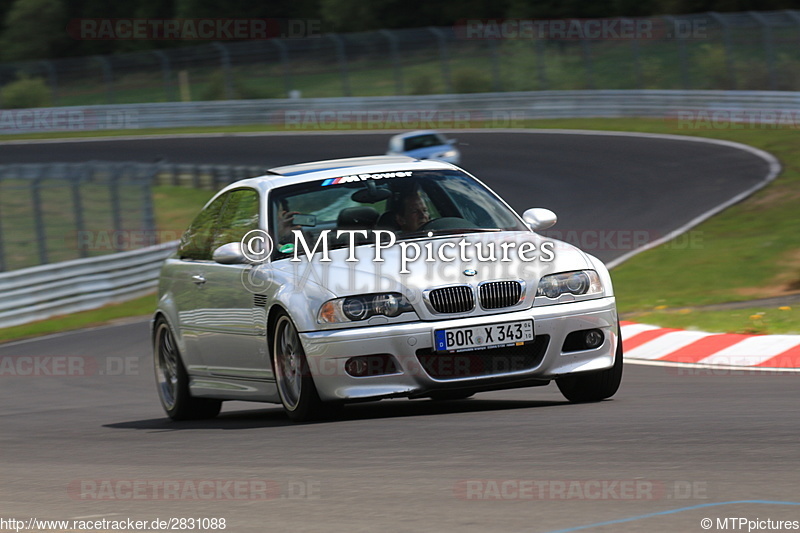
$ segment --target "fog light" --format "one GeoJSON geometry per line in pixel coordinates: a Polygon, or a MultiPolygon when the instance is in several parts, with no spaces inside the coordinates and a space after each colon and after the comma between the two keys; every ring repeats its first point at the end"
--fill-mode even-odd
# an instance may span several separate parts
{"type": "Polygon", "coordinates": [[[399,368],[393,357],[388,354],[373,354],[375,355],[360,356],[349,358],[345,363],[345,372],[349,375],[355,377],[367,377],[399,373],[399,368]]]}
{"type": "Polygon", "coordinates": [[[345,369],[347,373],[351,375],[356,377],[360,377],[366,375],[368,370],[368,364],[366,358],[361,357],[359,358],[352,358],[347,361],[345,365],[345,369]]]}
{"type": "Polygon", "coordinates": [[[596,348],[601,345],[604,339],[603,333],[597,329],[588,330],[585,335],[585,343],[587,348],[592,349],[596,348]]]}

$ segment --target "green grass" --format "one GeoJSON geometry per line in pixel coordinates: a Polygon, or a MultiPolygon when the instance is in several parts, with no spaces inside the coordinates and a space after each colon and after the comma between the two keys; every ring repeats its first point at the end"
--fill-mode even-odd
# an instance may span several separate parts
{"type": "MultiPolygon", "coordinates": [[[[706,311],[691,308],[702,305],[776,296],[800,291],[800,183],[800,137],[795,129],[679,129],[677,122],[651,119],[562,119],[526,122],[525,127],[631,131],[693,135],[736,141],[766,150],[779,158],[784,168],[778,179],[766,188],[693,229],[696,246],[688,247],[670,243],[638,255],[614,270],[613,275],[620,312],[643,322],[672,327],[688,327],[710,331],[746,331],[762,333],[785,333],[797,330],[797,311],[780,311],[773,309],[738,311],[706,311]],[[757,324],[747,317],[762,311],[768,314],[757,324]],[[673,309],[692,309],[682,314],[673,309]]],[[[156,187],[155,192],[155,207],[158,228],[180,232],[212,192],[176,187],[156,187]]],[[[276,129],[255,125],[241,128],[195,128],[140,131],[134,133],[212,133],[242,131],[268,131],[276,129]]],[[[107,131],[102,135],[131,135],[131,130],[107,131]]],[[[132,308],[130,316],[139,312],[132,308]]],[[[62,134],[58,136],[86,136],[62,134]]]]}
{"type": "Polygon", "coordinates": [[[789,334],[800,335],[800,308],[788,306],[760,307],[721,311],[712,311],[687,308],[675,310],[663,310],[629,314],[624,316],[622,320],[659,325],[664,327],[712,332],[720,332],[750,334],[789,334]]]}

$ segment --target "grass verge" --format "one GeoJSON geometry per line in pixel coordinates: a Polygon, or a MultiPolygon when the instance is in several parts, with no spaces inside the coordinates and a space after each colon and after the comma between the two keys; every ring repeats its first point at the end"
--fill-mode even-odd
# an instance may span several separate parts
{"type": "Polygon", "coordinates": [[[97,309],[83,311],[67,315],[53,317],[49,319],[0,329],[0,342],[34,337],[100,325],[105,324],[117,319],[150,315],[155,307],[156,301],[156,294],[149,294],[133,300],[116,304],[110,304],[97,309]]]}
{"type": "MultiPolygon", "coordinates": [[[[613,274],[620,312],[630,319],[662,326],[717,331],[760,333],[798,333],[798,310],[759,309],[729,311],[708,311],[693,308],[701,305],[772,297],[800,292],[800,219],[797,206],[800,198],[800,139],[795,128],[695,123],[692,127],[681,127],[677,122],[653,119],[559,119],[526,122],[525,127],[664,133],[730,140],[760,148],[778,157],[784,167],[782,173],[771,185],[693,229],[696,246],[665,245],[640,254],[614,270],[613,274]],[[761,318],[750,318],[762,312],[761,318]]],[[[158,228],[180,232],[212,192],[159,186],[154,193],[158,228]]],[[[249,127],[105,131],[103,135],[249,132],[276,130],[265,126],[254,125],[249,127]]],[[[124,309],[130,304],[129,314],[115,314],[113,318],[141,314],[131,301],[120,305],[116,313],[125,313],[124,309]]],[[[59,137],[96,136],[96,132],[82,132],[87,134],[58,134],[59,137]]],[[[55,328],[70,317],[47,320],[55,328]]],[[[42,138],[44,134],[14,138],[42,138]]],[[[0,339],[8,339],[4,332],[0,329],[0,339]]]]}
{"type": "Polygon", "coordinates": [[[715,333],[764,334],[789,334],[800,335],[800,309],[788,306],[758,307],[742,309],[719,311],[700,310],[689,308],[665,311],[661,310],[626,314],[622,319],[635,322],[658,325],[663,327],[681,329],[705,331],[715,333]]]}

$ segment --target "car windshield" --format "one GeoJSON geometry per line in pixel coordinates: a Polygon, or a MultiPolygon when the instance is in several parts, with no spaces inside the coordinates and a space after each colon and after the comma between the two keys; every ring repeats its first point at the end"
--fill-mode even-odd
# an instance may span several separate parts
{"type": "Polygon", "coordinates": [[[426,134],[424,135],[420,135],[404,139],[404,150],[409,151],[436,146],[440,146],[446,144],[446,142],[439,134],[426,134]]]}
{"type": "MultiPolygon", "coordinates": [[[[388,230],[394,232],[397,240],[443,235],[486,232],[509,230],[529,231],[519,218],[490,191],[465,173],[455,170],[426,170],[354,175],[287,186],[270,193],[270,230],[276,245],[276,259],[293,252],[294,230],[302,230],[307,243],[312,247],[324,230],[332,230],[328,236],[330,248],[348,246],[349,238],[335,239],[337,230],[388,230]]],[[[374,243],[374,235],[367,231],[368,237],[358,244],[374,243]]]]}

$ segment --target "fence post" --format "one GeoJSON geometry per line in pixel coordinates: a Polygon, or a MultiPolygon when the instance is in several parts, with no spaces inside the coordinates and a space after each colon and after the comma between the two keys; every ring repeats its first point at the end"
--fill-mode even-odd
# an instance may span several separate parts
{"type": "Polygon", "coordinates": [[[159,59],[161,66],[163,80],[165,100],[166,102],[172,101],[171,80],[171,68],[168,56],[162,50],[154,50],[153,53],[159,59]]]}
{"type": "Polygon", "coordinates": [[[141,182],[142,204],[142,220],[143,230],[147,238],[147,245],[152,245],[157,244],[155,220],[152,198],[152,185],[159,170],[158,165],[153,165],[142,169],[145,175],[139,178],[141,182]]]}
{"type": "Polygon", "coordinates": [[[535,47],[537,66],[537,71],[539,79],[540,90],[548,90],[549,86],[546,72],[545,53],[545,42],[544,37],[540,36],[535,37],[535,47]]]}
{"type": "Polygon", "coordinates": [[[492,75],[492,81],[493,89],[496,93],[502,91],[502,84],[500,74],[499,60],[497,50],[497,44],[495,39],[489,38],[488,43],[492,75]]]}
{"type": "Polygon", "coordinates": [[[441,65],[442,76],[445,87],[445,94],[452,94],[452,86],[447,45],[446,38],[443,31],[435,27],[428,27],[428,30],[437,38],[441,65]]]}
{"type": "Polygon", "coordinates": [[[100,63],[103,73],[104,81],[106,88],[106,99],[108,104],[114,104],[113,72],[111,64],[108,58],[100,55],[94,56],[100,63]]]}
{"type": "Polygon", "coordinates": [[[595,90],[595,78],[590,44],[588,38],[584,33],[581,40],[582,50],[582,55],[583,53],[586,72],[587,88],[591,90],[595,90]]]}
{"type": "Polygon", "coordinates": [[[396,95],[404,95],[404,88],[402,68],[400,61],[397,41],[397,37],[388,30],[383,29],[378,31],[386,37],[389,43],[394,69],[394,73],[396,89],[396,95]]]}
{"type": "Polygon", "coordinates": [[[334,33],[329,34],[329,36],[334,43],[336,48],[338,62],[340,69],[343,95],[347,97],[351,96],[351,90],[349,80],[348,66],[345,46],[342,38],[338,35],[334,33]]]}
{"type": "Polygon", "coordinates": [[[46,60],[42,60],[40,63],[44,66],[47,71],[48,82],[50,86],[52,103],[53,103],[53,107],[57,105],[58,97],[58,83],[57,72],[54,65],[52,61],[46,60]]]}
{"type": "Polygon", "coordinates": [[[783,10],[783,14],[784,13],[794,22],[799,25],[800,25],[800,15],[797,10],[790,10],[786,9],[788,10],[783,10]]]}
{"type": "MultiPolygon", "coordinates": [[[[5,272],[6,270],[5,256],[4,247],[3,237],[2,222],[2,203],[0,203],[0,272],[5,272]]],[[[4,177],[3,173],[0,171],[0,189],[2,189],[2,181],[4,177]]]]}
{"type": "Polygon", "coordinates": [[[672,26],[671,33],[678,45],[678,50],[682,88],[686,90],[690,90],[690,83],[688,71],[688,59],[685,40],[679,30],[679,21],[675,16],[665,15],[662,18],[664,19],[668,27],[667,35],[670,35],[669,26],[670,24],[672,26]]]}
{"type": "Polygon", "coordinates": [[[763,49],[768,69],[769,86],[770,90],[777,90],[777,82],[775,70],[774,52],[771,28],[768,22],[763,15],[755,11],[749,11],[748,14],[761,26],[762,30],[763,49]]]}
{"type": "MultiPolygon", "coordinates": [[[[641,53],[640,44],[636,32],[634,32],[634,36],[631,40],[631,44],[633,60],[633,65],[636,88],[641,90],[644,89],[644,83],[641,65],[641,53]]],[[[622,22],[630,22],[631,26],[635,27],[635,22],[630,19],[623,19],[622,22]]]]}
{"type": "Polygon", "coordinates": [[[38,175],[31,181],[31,191],[32,205],[39,257],[39,264],[48,264],[47,244],[46,233],[44,223],[44,215],[42,207],[41,194],[41,182],[45,178],[46,168],[43,166],[38,169],[38,175]]]}
{"type": "Polygon", "coordinates": [[[111,205],[111,214],[114,231],[119,232],[122,230],[119,192],[119,182],[124,172],[124,165],[112,165],[109,169],[110,174],[109,179],[109,189],[111,205]]]}
{"type": "Polygon", "coordinates": [[[220,52],[221,69],[224,80],[224,91],[226,100],[231,100],[235,98],[232,80],[230,54],[225,46],[218,42],[213,42],[212,45],[220,52]]]}
{"type": "Polygon", "coordinates": [[[76,243],[77,251],[80,257],[87,257],[89,251],[80,245],[81,235],[85,230],[85,226],[84,222],[82,200],[80,188],[84,175],[88,175],[89,171],[88,164],[84,164],[81,169],[75,167],[71,168],[72,172],[68,173],[70,184],[76,232],[76,243]]]}
{"type": "Polygon", "coordinates": [[[723,33],[723,43],[725,50],[726,63],[729,76],[730,89],[735,90],[737,86],[737,81],[736,76],[734,59],[732,53],[732,46],[729,23],[725,20],[723,16],[716,12],[709,12],[708,14],[722,27],[723,33]]]}
{"type": "Polygon", "coordinates": [[[288,50],[286,45],[281,39],[271,39],[270,41],[278,48],[283,70],[284,87],[285,91],[285,97],[288,97],[293,88],[291,77],[291,67],[289,59],[288,50]]]}

